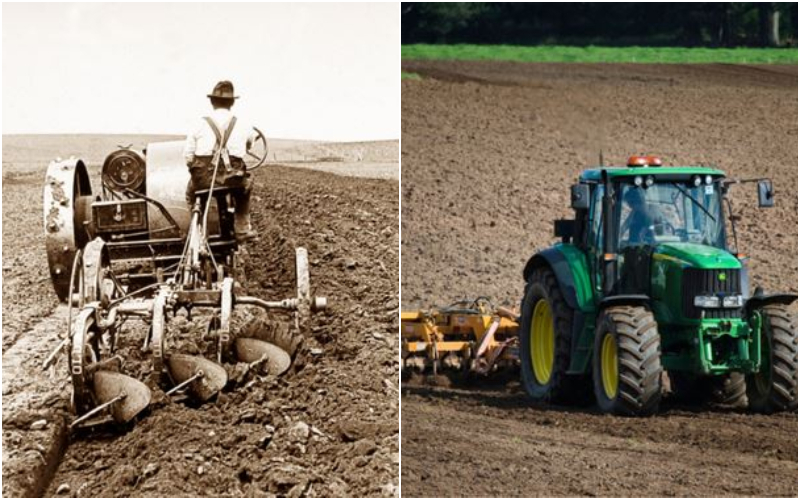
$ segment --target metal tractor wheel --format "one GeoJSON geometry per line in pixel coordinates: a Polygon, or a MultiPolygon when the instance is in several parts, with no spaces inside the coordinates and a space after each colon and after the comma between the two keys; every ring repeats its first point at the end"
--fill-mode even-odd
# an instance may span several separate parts
{"type": "Polygon", "coordinates": [[[44,220],[45,242],[52,282],[59,300],[66,301],[69,296],[70,278],[69,271],[76,253],[80,249],[89,241],[89,229],[85,223],[91,220],[91,186],[86,168],[82,161],[74,159],[51,162],[47,170],[44,192],[44,220]]]}
{"type": "Polygon", "coordinates": [[[99,350],[97,346],[99,331],[94,319],[95,313],[94,308],[85,308],[77,316],[72,326],[72,336],[69,355],[69,369],[73,387],[72,404],[75,412],[79,415],[90,410],[94,405],[94,399],[92,393],[92,378],[88,368],[99,361],[99,350]]]}
{"type": "Polygon", "coordinates": [[[797,373],[798,351],[797,322],[789,306],[771,305],[761,309],[762,320],[761,343],[762,349],[761,372],[747,376],[747,394],[751,410],[762,413],[790,410],[797,408],[797,373]]]}
{"type": "Polygon", "coordinates": [[[590,399],[588,380],[583,377],[568,375],[567,371],[570,366],[573,312],[561,294],[556,278],[550,268],[540,268],[532,272],[523,302],[520,320],[520,355],[522,382],[527,393],[536,400],[578,404],[586,404],[590,399]]]}
{"type": "Polygon", "coordinates": [[[645,308],[636,306],[619,306],[606,309],[599,316],[596,330],[593,360],[593,375],[595,396],[599,407],[603,412],[631,416],[646,416],[657,412],[661,397],[661,383],[662,367],[660,357],[660,337],[653,314],[645,308]]]}
{"type": "Polygon", "coordinates": [[[116,330],[113,325],[103,330],[98,324],[98,316],[96,307],[105,305],[117,297],[119,290],[112,278],[108,252],[104,242],[98,238],[85,245],[84,250],[76,250],[67,291],[68,303],[68,323],[71,333],[69,367],[73,384],[73,405],[77,413],[82,413],[93,407],[92,384],[92,375],[87,368],[99,362],[109,359],[115,348],[116,338],[116,330]]]}

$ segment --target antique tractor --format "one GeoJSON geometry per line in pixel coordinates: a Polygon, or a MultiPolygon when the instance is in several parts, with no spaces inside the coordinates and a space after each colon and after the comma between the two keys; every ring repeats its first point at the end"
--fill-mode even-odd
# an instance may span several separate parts
{"type": "Polygon", "coordinates": [[[760,287],[751,290],[747,257],[737,251],[736,222],[727,195],[732,183],[757,182],[760,208],[774,206],[772,183],[765,179],[731,180],[719,169],[700,167],[663,167],[656,157],[631,157],[626,167],[600,167],[585,171],[570,192],[575,219],[555,221],[555,233],[563,242],[535,254],[524,267],[525,290],[520,321],[520,356],[523,386],[535,400],[590,401],[594,397],[603,412],[643,416],[657,411],[662,395],[662,383],[667,378],[677,396],[744,406],[759,412],[790,410],[797,407],[797,359],[796,294],[765,294],[760,287]],[[728,216],[731,239],[724,221],[728,216]]]}
{"type": "MultiPolygon", "coordinates": [[[[72,408],[78,417],[72,425],[89,425],[105,421],[128,422],[150,404],[152,387],[160,385],[169,397],[177,392],[202,403],[226,387],[228,377],[223,361],[245,362],[261,373],[279,375],[290,367],[293,355],[311,313],[326,308],[326,299],[311,296],[307,251],[296,248],[297,295],[272,302],[243,294],[243,251],[233,234],[233,188],[219,187],[197,191],[192,201],[185,198],[189,175],[182,156],[183,141],[151,143],[142,153],[124,147],[107,156],[102,167],[100,194],[94,195],[85,163],[78,159],[58,160],[48,166],[44,190],[44,227],[49,267],[56,295],[68,304],[69,332],[45,362],[45,367],[53,365],[59,352],[68,352],[68,369],[72,384],[72,408]],[[148,326],[138,349],[146,367],[136,372],[148,380],[149,385],[125,373],[125,361],[117,352],[123,325],[128,320],[141,320],[148,326]],[[194,310],[209,311],[203,336],[187,342],[191,354],[171,351],[169,321],[183,310],[190,319],[194,310]],[[253,306],[269,312],[253,318],[267,318],[278,309],[294,315],[277,323],[267,320],[232,332],[233,311],[236,307],[253,306]],[[194,341],[211,345],[212,352],[199,353],[194,341]]],[[[257,142],[246,162],[250,172],[266,163],[267,141],[259,131],[257,142]]]]}

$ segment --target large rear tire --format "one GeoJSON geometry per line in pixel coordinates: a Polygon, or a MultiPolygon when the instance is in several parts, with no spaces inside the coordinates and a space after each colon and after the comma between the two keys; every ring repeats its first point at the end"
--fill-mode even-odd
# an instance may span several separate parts
{"type": "Polygon", "coordinates": [[[593,361],[593,375],[595,396],[599,407],[603,412],[631,416],[648,416],[657,412],[661,400],[662,386],[662,373],[660,339],[656,322],[652,313],[643,307],[635,306],[616,306],[602,311],[596,328],[593,361]]]}
{"type": "Polygon", "coordinates": [[[522,384],[528,394],[537,401],[573,404],[589,404],[591,400],[590,385],[587,377],[566,374],[570,366],[573,321],[573,310],[564,299],[555,276],[549,268],[543,267],[534,270],[527,285],[520,320],[520,353],[522,384]]]}
{"type": "Polygon", "coordinates": [[[761,310],[762,320],[761,342],[762,356],[762,367],[761,372],[747,376],[747,394],[751,410],[761,413],[769,413],[797,409],[797,371],[798,351],[797,322],[789,307],[782,305],[768,305],[761,310]]]}

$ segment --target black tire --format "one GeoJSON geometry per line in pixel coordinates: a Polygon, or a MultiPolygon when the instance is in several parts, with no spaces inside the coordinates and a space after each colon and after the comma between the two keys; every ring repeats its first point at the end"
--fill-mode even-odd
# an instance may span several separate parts
{"type": "Polygon", "coordinates": [[[789,307],[781,305],[769,305],[761,309],[762,321],[761,343],[762,353],[762,372],[747,376],[747,393],[750,410],[761,413],[770,413],[797,409],[797,369],[798,353],[797,322],[789,307]]]}
{"type": "Polygon", "coordinates": [[[541,267],[534,270],[528,280],[520,320],[520,347],[521,381],[527,393],[536,401],[581,405],[591,404],[591,387],[588,377],[567,374],[570,364],[572,343],[573,311],[564,299],[555,276],[549,267],[541,267]],[[531,350],[531,329],[535,309],[539,301],[546,301],[552,314],[553,322],[554,344],[553,362],[549,380],[543,383],[537,380],[532,363],[531,350]]]}
{"type": "Polygon", "coordinates": [[[657,412],[662,397],[662,372],[660,338],[656,322],[652,313],[642,306],[616,306],[603,310],[598,319],[593,357],[593,375],[595,396],[600,410],[606,413],[631,416],[648,416],[657,412]],[[604,341],[608,335],[616,349],[616,390],[611,397],[604,388],[601,355],[604,341]]]}
{"type": "Polygon", "coordinates": [[[692,406],[705,404],[708,400],[709,395],[704,386],[703,380],[683,372],[669,372],[670,390],[670,394],[673,399],[683,404],[692,405],[692,406]]]}
{"type": "Polygon", "coordinates": [[[697,377],[681,372],[674,372],[669,374],[672,396],[679,402],[691,405],[719,405],[736,408],[743,408],[747,406],[746,383],[744,375],[740,373],[732,373],[725,375],[710,377],[697,377]]]}
{"type": "Polygon", "coordinates": [[[743,374],[734,372],[725,375],[713,377],[708,380],[708,384],[712,403],[728,407],[739,408],[746,408],[748,404],[746,379],[743,374]]]}

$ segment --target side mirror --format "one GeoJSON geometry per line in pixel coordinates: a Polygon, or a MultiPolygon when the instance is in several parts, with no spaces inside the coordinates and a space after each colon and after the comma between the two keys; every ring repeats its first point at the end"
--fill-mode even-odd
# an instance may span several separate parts
{"type": "Polygon", "coordinates": [[[554,232],[555,236],[561,238],[564,243],[569,243],[574,236],[576,228],[576,221],[571,219],[562,219],[554,221],[554,232]]]}
{"type": "Polygon", "coordinates": [[[770,207],[774,207],[774,194],[772,182],[769,180],[758,180],[758,199],[760,208],[770,207]]]}
{"type": "Polygon", "coordinates": [[[590,203],[590,190],[588,184],[576,184],[571,186],[571,207],[576,210],[584,210],[589,209],[590,203]]]}

